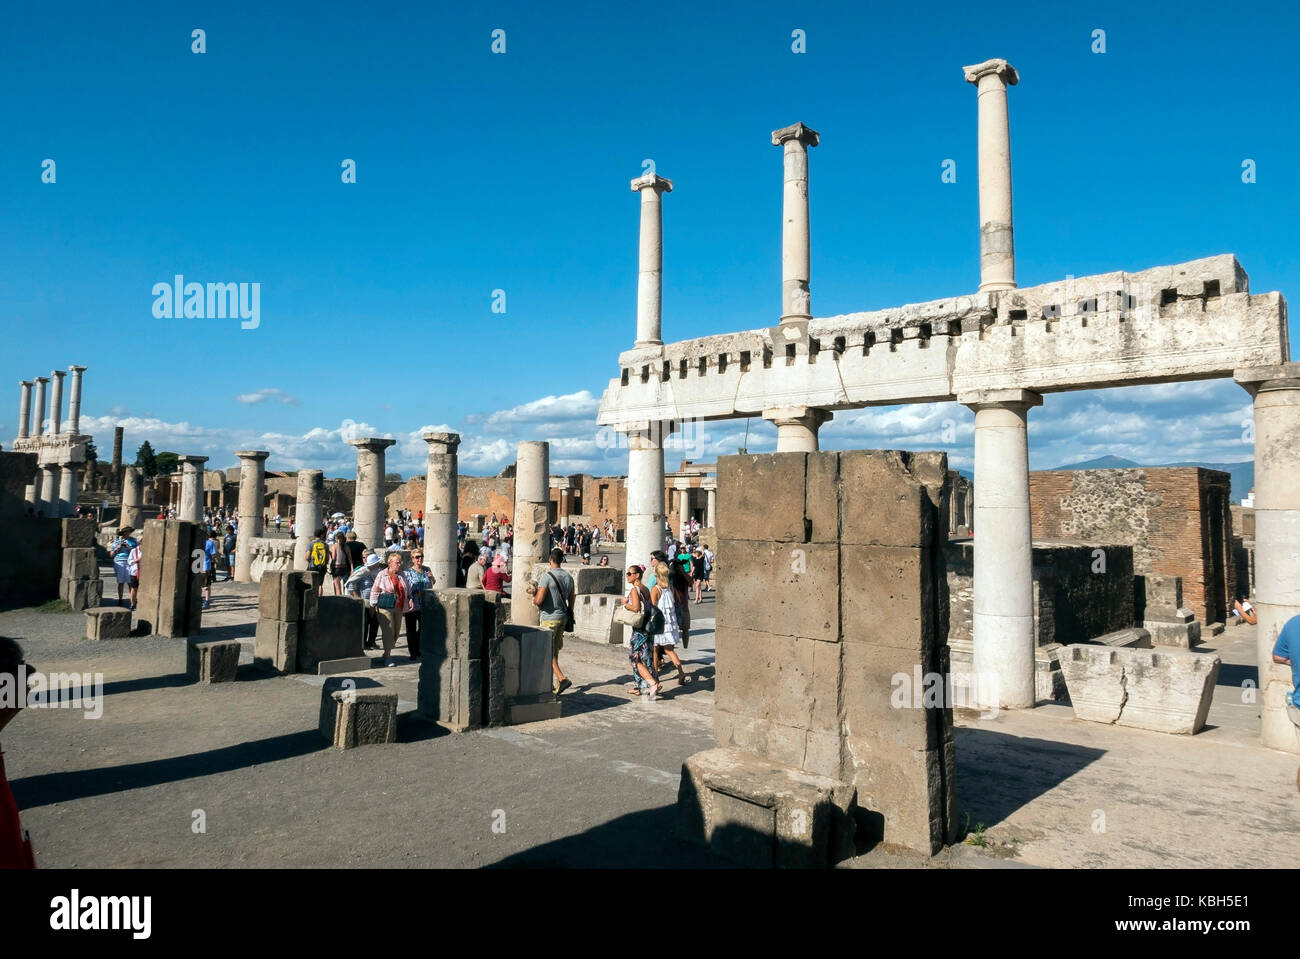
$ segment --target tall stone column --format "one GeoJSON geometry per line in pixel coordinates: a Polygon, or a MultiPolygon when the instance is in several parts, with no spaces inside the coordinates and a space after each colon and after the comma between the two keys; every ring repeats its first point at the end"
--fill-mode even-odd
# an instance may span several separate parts
{"type": "Polygon", "coordinates": [[[49,381],[49,377],[36,377],[35,382],[36,391],[35,396],[35,421],[29,435],[37,437],[44,435],[48,416],[47,407],[47,385],[49,381]]]}
{"type": "Polygon", "coordinates": [[[629,449],[628,477],[626,482],[627,500],[625,565],[637,564],[648,565],[651,551],[663,549],[665,537],[665,474],[663,441],[671,431],[671,423],[650,422],[639,424],[627,433],[629,449]]]}
{"type": "Polygon", "coordinates": [[[807,407],[765,410],[762,416],[777,425],[777,452],[816,452],[819,448],[818,433],[821,425],[833,418],[833,414],[825,410],[807,407]]]}
{"type": "Polygon", "coordinates": [[[80,415],[82,392],[82,376],[87,367],[78,365],[69,366],[72,377],[70,387],[69,410],[68,420],[70,433],[79,434],[80,415]]]}
{"type": "Polygon", "coordinates": [[[357,449],[357,476],[354,503],[354,528],[358,541],[370,548],[382,550],[383,544],[382,529],[385,517],[384,485],[386,449],[396,443],[395,439],[369,437],[353,439],[348,442],[357,449]]]}
{"type": "Polygon", "coordinates": [[[636,347],[656,346],[662,344],[661,316],[662,302],[662,265],[663,243],[662,220],[662,194],[673,190],[673,182],[652,172],[631,181],[631,189],[641,195],[636,347]]]}
{"type": "Polygon", "coordinates": [[[114,430],[114,439],[110,480],[110,493],[119,493],[122,488],[122,452],[124,437],[124,427],[116,426],[114,430]]]}
{"type": "Polygon", "coordinates": [[[236,545],[236,564],[234,572],[235,580],[239,582],[252,582],[251,569],[253,554],[248,541],[250,537],[260,537],[264,534],[265,461],[269,455],[269,451],[253,450],[235,451],[241,461],[240,480],[237,511],[238,519],[238,531],[236,545]]]}
{"type": "Polygon", "coordinates": [[[974,508],[975,504],[974,493],[974,484],[972,482],[967,486],[965,500],[965,524],[968,530],[973,530],[974,524],[974,508]]]}
{"type": "Polygon", "coordinates": [[[141,468],[133,466],[129,466],[124,469],[123,491],[122,500],[122,526],[129,525],[136,529],[142,529],[145,519],[143,504],[144,500],[143,487],[143,472],[141,468]]]}
{"type": "Polygon", "coordinates": [[[980,291],[1012,289],[1016,288],[1014,252],[1010,148],[1007,97],[1007,86],[1018,83],[1018,73],[1005,59],[993,59],[964,68],[965,79],[977,87],[978,111],[978,162],[981,268],[980,291]]]}
{"type": "Polygon", "coordinates": [[[450,432],[429,432],[422,435],[428,446],[426,488],[426,498],[424,510],[424,546],[425,562],[430,568],[439,589],[455,587],[458,562],[457,535],[458,507],[458,448],[461,438],[459,434],[450,432]]]}
{"type": "Polygon", "coordinates": [[[52,373],[53,382],[51,391],[50,416],[48,435],[54,436],[61,432],[62,418],[63,379],[67,372],[55,369],[52,373]]]}
{"type": "Polygon", "coordinates": [[[1027,708],[1035,705],[1035,658],[1032,571],[1032,547],[1027,438],[1027,410],[1042,403],[1039,393],[1009,388],[960,395],[957,400],[975,411],[975,480],[982,490],[981,501],[975,507],[975,520],[982,533],[975,540],[973,570],[973,636],[975,683],[984,707],[1027,708]]]}
{"type": "Polygon", "coordinates": [[[45,517],[59,517],[59,466],[55,464],[42,464],[40,468],[41,472],[41,492],[37,510],[43,512],[45,517]]]}
{"type": "Polygon", "coordinates": [[[691,515],[691,489],[688,481],[682,485],[677,486],[678,498],[678,538],[684,540],[688,528],[691,515]]]}
{"type": "Polygon", "coordinates": [[[512,551],[512,590],[510,622],[523,625],[538,625],[539,611],[524,588],[526,581],[530,581],[533,564],[546,561],[550,546],[548,517],[549,493],[549,443],[542,441],[525,441],[518,444],[515,485],[514,537],[512,551]]]}
{"type": "Polygon", "coordinates": [[[1288,620],[1300,614],[1300,477],[1300,363],[1293,362],[1277,366],[1237,370],[1235,380],[1253,395],[1255,451],[1255,602],[1258,620],[1256,630],[1262,746],[1295,753],[1300,751],[1296,732],[1285,711],[1285,695],[1293,687],[1290,667],[1272,663],[1272,650],[1281,629],[1288,620]]]}
{"type": "MultiPolygon", "coordinates": [[[[177,519],[201,525],[203,521],[204,465],[207,461],[208,457],[186,455],[177,458],[182,471],[180,501],[177,519]]],[[[236,553],[243,554],[247,551],[240,545],[236,553]]],[[[241,521],[240,535],[244,532],[241,521]]]]}
{"type": "Polygon", "coordinates": [[[772,143],[784,148],[783,228],[782,233],[782,309],[781,324],[807,322],[811,317],[810,286],[810,233],[808,148],[818,146],[820,134],[800,122],[772,132],[772,143]]]}
{"type": "Polygon", "coordinates": [[[78,490],[78,465],[70,462],[60,465],[59,470],[58,515],[62,517],[71,516],[76,509],[78,490]]]}
{"type": "Polygon", "coordinates": [[[561,486],[558,490],[558,507],[557,505],[558,520],[561,527],[568,527],[568,517],[571,510],[570,499],[570,491],[567,486],[561,486]]]}
{"type": "Polygon", "coordinates": [[[717,491],[716,487],[708,487],[706,490],[706,521],[705,526],[710,529],[716,529],[716,511],[717,491]]]}
{"type": "Polygon", "coordinates": [[[307,571],[310,558],[310,548],[313,542],[315,533],[322,525],[323,471],[318,469],[298,470],[295,512],[295,525],[297,533],[294,551],[294,568],[301,571],[307,571]]]}
{"type": "Polygon", "coordinates": [[[30,434],[31,403],[32,381],[20,381],[21,392],[18,431],[18,438],[23,439],[27,438],[30,434]]]}

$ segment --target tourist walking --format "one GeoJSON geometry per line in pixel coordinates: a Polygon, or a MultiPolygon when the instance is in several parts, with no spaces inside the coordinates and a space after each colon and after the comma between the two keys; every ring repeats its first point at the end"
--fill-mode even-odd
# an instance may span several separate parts
{"type": "Polygon", "coordinates": [[[211,605],[211,588],[216,568],[216,558],[218,551],[217,534],[214,529],[209,529],[204,546],[202,592],[202,609],[207,610],[211,605]]]}
{"type": "Polygon", "coordinates": [[[233,579],[233,573],[235,569],[236,540],[237,540],[234,527],[228,523],[225,527],[225,534],[222,541],[222,550],[226,558],[226,563],[229,574],[229,577],[233,579]]]}
{"type": "Polygon", "coordinates": [[[402,559],[399,551],[392,551],[387,554],[387,567],[376,574],[370,594],[370,599],[377,612],[383,647],[382,667],[394,666],[392,652],[401,629],[403,615],[412,609],[410,590],[401,571],[402,559]]]}
{"type": "Polygon", "coordinates": [[[346,594],[363,600],[365,615],[365,627],[363,645],[365,649],[374,649],[379,628],[377,612],[368,599],[378,572],[382,567],[382,562],[377,555],[372,554],[366,561],[352,572],[345,583],[344,589],[346,594]]]}
{"type": "Polygon", "coordinates": [[[557,698],[572,685],[560,666],[558,658],[563,645],[563,638],[566,626],[572,615],[574,591],[574,582],[570,574],[561,568],[564,557],[563,551],[557,547],[551,549],[549,557],[549,569],[542,575],[533,591],[533,602],[540,610],[540,627],[552,633],[552,666],[556,687],[554,691],[557,698]]]}
{"type": "Polygon", "coordinates": [[[424,554],[422,549],[416,548],[411,551],[412,564],[404,573],[411,600],[411,609],[404,613],[409,656],[414,660],[420,660],[420,639],[421,617],[424,592],[435,584],[435,579],[429,567],[423,565],[424,554]]]}
{"type": "Polygon", "coordinates": [[[654,701],[662,689],[654,673],[653,642],[645,631],[651,599],[650,592],[642,583],[643,566],[633,564],[626,571],[629,588],[623,608],[635,614],[643,613],[640,628],[633,627],[631,640],[628,649],[629,660],[633,670],[634,683],[628,686],[627,691],[632,696],[646,695],[649,701],[654,701]]]}
{"type": "Polygon", "coordinates": [[[353,571],[344,536],[340,534],[335,536],[333,543],[330,548],[330,572],[335,596],[343,595],[343,587],[345,581],[353,571]]]}
{"type": "Polygon", "coordinates": [[[690,681],[678,656],[675,647],[683,642],[683,631],[682,620],[686,619],[686,628],[689,629],[688,582],[686,575],[677,564],[659,563],[656,569],[657,584],[651,589],[651,602],[663,612],[664,624],[663,631],[654,637],[654,664],[657,673],[663,656],[667,657],[676,668],[678,685],[686,685],[690,681]]]}

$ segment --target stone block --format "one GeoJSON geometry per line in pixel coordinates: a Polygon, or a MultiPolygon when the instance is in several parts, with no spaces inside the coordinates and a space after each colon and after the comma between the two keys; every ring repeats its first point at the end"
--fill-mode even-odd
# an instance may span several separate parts
{"type": "Polygon", "coordinates": [[[510,726],[559,718],[562,714],[562,703],[551,693],[543,695],[519,698],[506,703],[506,721],[510,726]]]}
{"type": "Polygon", "coordinates": [[[459,659],[478,659],[482,657],[485,634],[489,631],[486,616],[488,610],[483,590],[453,589],[435,589],[426,592],[421,619],[421,651],[429,649],[437,656],[459,659]]]}
{"type": "Polygon", "coordinates": [[[833,544],[790,544],[725,538],[718,547],[718,561],[725,574],[718,586],[717,621],[736,627],[834,642],[839,639],[840,550],[833,544]]]}
{"type": "Polygon", "coordinates": [[[841,542],[847,545],[868,545],[914,547],[929,540],[933,525],[933,509],[925,489],[911,473],[912,455],[896,451],[846,451],[839,454],[841,542]]]}
{"type": "Polygon", "coordinates": [[[1098,636],[1092,642],[1096,644],[1120,648],[1141,648],[1150,649],[1152,645],[1150,632],[1146,629],[1136,628],[1127,628],[1098,636]]]}
{"type": "MultiPolygon", "coordinates": [[[[315,616],[301,622],[296,654],[297,672],[318,673],[318,666],[325,661],[356,658],[363,656],[365,605],[361,599],[348,596],[318,596],[314,589],[303,593],[305,608],[309,603],[317,608],[315,616]]],[[[272,577],[268,574],[264,579],[264,583],[272,577]]]]}
{"type": "Polygon", "coordinates": [[[936,595],[927,551],[917,547],[847,545],[840,549],[842,638],[845,643],[866,643],[912,650],[918,655],[935,647],[937,640],[935,625],[936,595]]]}
{"type": "MultiPolygon", "coordinates": [[[[715,701],[717,708],[742,716],[760,719],[806,730],[812,723],[815,647],[832,645],[803,639],[719,625],[715,637],[716,660],[715,701]]],[[[802,757],[790,759],[787,744],[784,761],[798,767],[802,757]]],[[[759,755],[769,755],[765,748],[759,755]]]]}
{"type": "Polygon", "coordinates": [[[623,586],[625,569],[619,567],[579,566],[565,568],[573,578],[575,585],[575,596],[598,594],[619,593],[623,586]]]}
{"type": "Polygon", "coordinates": [[[506,636],[516,638],[518,642],[519,657],[518,676],[518,691],[512,695],[522,698],[550,694],[553,688],[554,675],[552,670],[553,648],[552,634],[549,630],[508,623],[505,629],[506,636]]]}
{"type": "Polygon", "coordinates": [[[947,767],[944,746],[925,750],[879,748],[866,755],[858,754],[851,739],[845,746],[854,769],[854,782],[860,807],[877,814],[884,830],[876,837],[887,843],[904,846],[927,855],[933,855],[955,839],[956,822],[947,818],[955,803],[951,793],[951,780],[944,778],[947,767]]]}
{"type": "Polygon", "coordinates": [[[201,619],[201,601],[199,577],[193,570],[196,550],[201,550],[202,541],[196,525],[182,521],[147,520],[141,539],[140,586],[138,596],[137,622],[143,632],[161,636],[176,637],[198,635],[201,619]]]}
{"type": "Polygon", "coordinates": [[[224,640],[209,642],[189,643],[187,647],[187,676],[196,682],[206,684],[235,681],[242,644],[237,640],[224,640]]]}
{"type": "Polygon", "coordinates": [[[94,547],[67,547],[62,550],[62,579],[99,579],[99,570],[94,547]]]}
{"type": "Polygon", "coordinates": [[[285,570],[267,570],[262,575],[259,584],[259,616],[263,619],[294,623],[304,621],[304,612],[312,612],[312,600],[306,595],[314,589],[312,574],[285,570]]]}
{"type": "Polygon", "coordinates": [[[284,622],[272,619],[260,618],[257,623],[255,635],[254,662],[260,668],[283,674],[296,672],[298,663],[298,648],[301,626],[296,622],[284,622]]]}
{"type": "Polygon", "coordinates": [[[613,621],[614,612],[623,605],[623,596],[619,594],[586,594],[575,597],[574,615],[575,635],[582,639],[602,644],[620,644],[623,640],[623,626],[613,621]]]}
{"type": "Polygon", "coordinates": [[[73,611],[81,611],[100,606],[102,601],[102,581],[97,578],[92,579],[60,579],[60,596],[67,601],[73,611]]]}
{"type": "Polygon", "coordinates": [[[122,607],[100,607],[86,609],[86,638],[90,640],[102,640],[128,638],[132,630],[132,615],[129,609],[122,607]]]}
{"type": "Polygon", "coordinates": [[[722,857],[751,868],[827,868],[852,855],[856,801],[852,786],[723,747],[693,754],[683,765],[678,798],[678,830],[680,838],[707,846],[722,857]]]}
{"type": "Polygon", "coordinates": [[[325,660],[317,663],[315,671],[317,675],[334,675],[346,673],[362,672],[371,668],[371,658],[361,654],[360,656],[329,660],[325,660]]]}
{"type": "Polygon", "coordinates": [[[837,543],[839,539],[839,454],[832,452],[807,453],[804,513],[807,523],[808,541],[814,543],[837,543]]]}
{"type": "Polygon", "coordinates": [[[321,735],[340,750],[366,745],[391,743],[396,741],[396,725],[398,694],[382,687],[372,688],[352,688],[343,686],[351,680],[327,680],[322,690],[319,725],[321,735]]]}
{"type": "Polygon", "coordinates": [[[1072,706],[1077,719],[1144,728],[1168,733],[1193,734],[1204,726],[1220,666],[1220,657],[1206,654],[1162,649],[1158,651],[1072,644],[1062,651],[1061,663],[1072,706]]]}
{"type": "Polygon", "coordinates": [[[717,526],[724,538],[731,540],[755,540],[786,543],[806,542],[805,506],[806,453],[772,453],[757,455],[745,454],[718,458],[717,486],[720,493],[717,506],[717,526]]]}
{"type": "Polygon", "coordinates": [[[843,648],[843,718],[846,754],[851,761],[862,763],[883,752],[922,751],[938,747],[952,728],[951,702],[945,687],[947,677],[933,660],[923,665],[917,655],[896,647],[846,643],[843,648]]]}
{"type": "Polygon", "coordinates": [[[1156,620],[1175,620],[1183,605],[1183,586],[1181,577],[1146,574],[1142,578],[1144,582],[1145,604],[1145,618],[1156,620]]]}
{"type": "Polygon", "coordinates": [[[93,548],[95,544],[95,522],[93,518],[61,519],[61,545],[63,549],[74,548],[93,548]]]}
{"type": "MultiPolygon", "coordinates": [[[[1035,648],[1035,701],[1062,702],[1069,699],[1059,661],[1059,650],[1065,648],[1059,644],[1053,643],[1035,648]]],[[[966,660],[965,668],[968,673],[973,671],[973,648],[972,656],[966,660]]],[[[974,704],[978,703],[978,696],[958,701],[974,704]]]]}

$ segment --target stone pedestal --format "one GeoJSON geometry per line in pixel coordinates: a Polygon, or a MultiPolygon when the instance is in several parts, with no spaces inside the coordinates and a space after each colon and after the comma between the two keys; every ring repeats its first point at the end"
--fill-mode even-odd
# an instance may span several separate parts
{"type": "Polygon", "coordinates": [[[145,522],[141,542],[140,585],[138,592],[137,621],[142,632],[167,637],[193,637],[199,634],[201,615],[201,598],[200,575],[203,545],[204,539],[197,526],[188,522],[151,519],[145,522]]]}
{"type": "Polygon", "coordinates": [[[265,461],[270,455],[268,451],[245,451],[235,451],[241,462],[238,513],[239,522],[236,550],[235,580],[239,582],[251,582],[251,569],[253,554],[250,548],[252,538],[263,536],[264,528],[265,475],[265,461]]]}
{"type": "Polygon", "coordinates": [[[1261,717],[1261,740],[1264,746],[1294,753],[1300,752],[1296,732],[1285,711],[1285,694],[1291,690],[1291,668],[1272,663],[1272,650],[1283,625],[1300,611],[1300,482],[1300,362],[1235,371],[1235,379],[1254,397],[1255,473],[1254,515],[1255,525],[1257,648],[1261,717]]]}
{"type": "Polygon", "coordinates": [[[535,626],[539,621],[539,612],[525,586],[529,583],[532,565],[545,559],[550,547],[548,516],[549,510],[549,443],[542,441],[525,441],[518,444],[515,486],[514,542],[512,550],[511,623],[535,626]]]}
{"type": "Polygon", "coordinates": [[[220,641],[191,643],[187,647],[187,676],[198,684],[209,684],[235,681],[242,644],[237,640],[224,640],[220,641]]]}
{"type": "Polygon", "coordinates": [[[369,437],[354,439],[348,442],[357,449],[357,474],[353,515],[354,527],[358,541],[369,548],[382,549],[383,540],[382,529],[385,517],[384,485],[386,449],[397,442],[393,439],[369,437]]]}
{"type": "Polygon", "coordinates": [[[997,702],[981,699],[981,707],[1031,708],[1035,703],[1035,659],[1032,551],[1027,442],[1027,410],[1043,401],[1038,394],[1022,390],[1002,390],[962,395],[959,401],[975,410],[975,481],[982,493],[973,518],[978,533],[974,547],[972,632],[976,683],[983,698],[996,692],[997,702]]]}
{"type": "Polygon", "coordinates": [[[319,720],[319,732],[338,749],[347,749],[359,746],[391,743],[396,741],[397,693],[365,680],[333,679],[326,680],[323,687],[319,720]]]}
{"type": "MultiPolygon", "coordinates": [[[[204,490],[204,465],[209,457],[193,456],[178,456],[178,462],[181,469],[181,491],[178,520],[200,526],[203,522],[204,490]]],[[[241,524],[240,535],[245,533],[241,524]]]]}
{"type": "Polygon", "coordinates": [[[458,512],[458,457],[459,433],[430,432],[422,435],[428,446],[426,492],[424,515],[424,543],[425,565],[429,566],[438,587],[450,588],[455,586],[458,558],[457,526],[458,512]]]}
{"type": "Polygon", "coordinates": [[[1011,289],[1016,288],[1013,231],[1010,150],[1007,96],[1007,86],[1018,83],[1018,72],[1003,59],[992,59],[982,63],[964,68],[965,79],[976,85],[978,100],[978,135],[981,272],[980,291],[1011,289]]]}
{"type": "Polygon", "coordinates": [[[86,639],[94,641],[125,638],[130,636],[132,628],[132,615],[129,609],[121,607],[101,607],[90,608],[86,610],[86,639]]]}
{"type": "Polygon", "coordinates": [[[294,553],[294,569],[301,571],[307,571],[310,560],[310,552],[316,531],[322,528],[322,516],[323,474],[322,470],[299,470],[297,478],[297,490],[295,510],[295,527],[297,532],[294,553]]]}

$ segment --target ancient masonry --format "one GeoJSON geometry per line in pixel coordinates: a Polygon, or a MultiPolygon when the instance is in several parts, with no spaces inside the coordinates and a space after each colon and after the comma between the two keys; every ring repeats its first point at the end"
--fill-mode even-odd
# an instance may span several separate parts
{"type": "Polygon", "coordinates": [[[641,194],[640,275],[635,344],[619,356],[619,373],[604,392],[598,422],[628,435],[628,547],[632,555],[649,554],[663,527],[662,504],[651,493],[663,484],[663,440],[686,423],[763,415],[778,426],[778,452],[816,451],[818,429],[835,411],[881,405],[958,401],[975,411],[975,475],[973,587],[973,659],[982,690],[997,690],[996,707],[1032,707],[1035,702],[1035,644],[1027,427],[1028,412],[1056,392],[1233,376],[1255,399],[1256,561],[1263,744],[1293,752],[1300,749],[1282,706],[1291,678],[1268,654],[1282,624],[1300,610],[1300,489],[1300,364],[1290,363],[1285,299],[1278,293],[1251,294],[1242,266],[1228,254],[1133,273],[1116,272],[1023,288],[1016,287],[1007,92],[1019,75],[1005,60],[995,59],[965,68],[965,79],[977,87],[980,227],[980,283],[976,292],[877,311],[818,318],[812,315],[809,269],[808,153],[821,136],[801,123],[773,132],[772,142],[783,149],[782,312],[777,326],[664,344],[661,337],[662,197],[673,185],[658,175],[631,182],[641,194]]]}
{"type": "Polygon", "coordinates": [[[82,377],[86,367],[74,365],[67,371],[53,370],[50,377],[38,377],[33,381],[20,381],[19,431],[11,446],[12,451],[37,454],[37,473],[25,490],[26,500],[37,516],[54,517],[71,516],[75,509],[81,474],[86,464],[86,450],[93,437],[80,432],[82,377]],[[72,375],[66,424],[63,418],[63,381],[69,371],[72,375]],[[47,383],[54,382],[47,405],[47,383]],[[35,403],[33,408],[32,386],[35,385],[35,403]]]}

